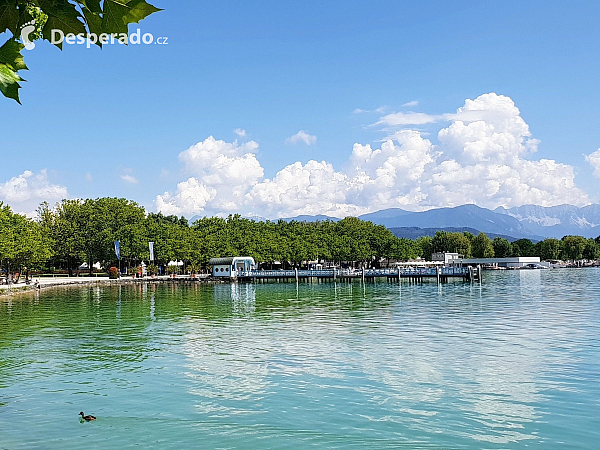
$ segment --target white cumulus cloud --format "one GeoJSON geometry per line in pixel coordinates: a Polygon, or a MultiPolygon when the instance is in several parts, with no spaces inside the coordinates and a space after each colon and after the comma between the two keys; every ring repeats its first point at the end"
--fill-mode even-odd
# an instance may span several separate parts
{"type": "Polygon", "coordinates": [[[246,137],[247,135],[246,131],[244,129],[238,128],[234,130],[234,133],[241,138],[246,137]]]}
{"type": "Polygon", "coordinates": [[[17,176],[12,178],[4,183],[0,183],[0,200],[12,207],[14,211],[31,215],[42,201],[46,201],[50,203],[56,202],[68,197],[68,192],[66,187],[51,183],[46,169],[45,169],[36,174],[28,170],[17,176]]]}
{"type": "MultiPolygon", "coordinates": [[[[259,145],[252,141],[242,144],[218,141],[211,137],[181,153],[180,158],[191,177],[179,184],[175,192],[167,192],[157,197],[156,208],[170,214],[208,214],[237,212],[274,218],[305,214],[326,214],[339,217],[354,215],[391,207],[402,207],[414,210],[471,203],[490,208],[517,206],[530,203],[549,206],[567,203],[581,205],[589,203],[587,195],[575,185],[573,167],[550,159],[532,159],[539,143],[531,134],[517,107],[509,97],[490,93],[468,101],[455,112],[436,116],[410,114],[412,118],[397,114],[384,116],[380,121],[387,124],[390,135],[377,149],[368,144],[355,143],[346,165],[337,170],[327,161],[294,162],[281,169],[271,178],[264,178],[264,171],[255,154],[259,145]],[[436,144],[416,130],[404,128],[406,124],[431,123],[447,120],[448,125],[439,129],[436,144]]],[[[600,151],[588,156],[588,162],[597,161],[600,151]]]]}
{"type": "Polygon", "coordinates": [[[264,174],[264,170],[256,158],[255,153],[259,146],[254,140],[239,145],[237,141],[230,143],[210,137],[179,154],[179,159],[184,163],[186,171],[190,176],[187,180],[178,184],[176,193],[166,192],[156,198],[156,206],[158,210],[168,214],[197,213],[203,212],[208,205],[213,212],[230,212],[235,211],[244,203],[246,195],[251,187],[257,184],[264,174]]]}
{"type": "Polygon", "coordinates": [[[600,178],[600,147],[598,150],[590,154],[585,156],[586,161],[591,165],[594,170],[594,176],[600,178]]]}
{"type": "Polygon", "coordinates": [[[286,143],[297,144],[295,143],[303,142],[307,145],[312,145],[316,143],[317,139],[316,135],[311,135],[305,131],[304,130],[300,130],[299,132],[292,136],[286,139],[286,143]]]}

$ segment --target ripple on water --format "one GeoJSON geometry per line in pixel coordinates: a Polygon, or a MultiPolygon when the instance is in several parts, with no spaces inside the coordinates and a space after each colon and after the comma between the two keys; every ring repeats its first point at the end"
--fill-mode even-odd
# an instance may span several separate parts
{"type": "Polygon", "coordinates": [[[504,448],[516,445],[567,446],[592,449],[599,438],[600,401],[597,396],[600,379],[600,270],[555,270],[485,273],[484,284],[407,284],[241,284],[206,286],[161,286],[73,289],[41,294],[38,299],[0,303],[0,425],[3,447],[77,448],[93,440],[97,445],[125,447],[143,445],[178,448],[189,446],[263,448],[284,446],[412,448],[504,448]],[[96,424],[80,424],[76,417],[80,409],[100,417],[96,424]]]}

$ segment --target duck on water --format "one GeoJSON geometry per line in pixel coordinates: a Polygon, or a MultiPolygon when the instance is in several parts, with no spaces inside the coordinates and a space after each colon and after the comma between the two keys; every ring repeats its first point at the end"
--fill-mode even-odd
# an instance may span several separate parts
{"type": "Polygon", "coordinates": [[[83,411],[78,414],[82,417],[83,420],[90,422],[88,421],[94,421],[98,419],[95,416],[91,415],[84,415],[83,411]]]}

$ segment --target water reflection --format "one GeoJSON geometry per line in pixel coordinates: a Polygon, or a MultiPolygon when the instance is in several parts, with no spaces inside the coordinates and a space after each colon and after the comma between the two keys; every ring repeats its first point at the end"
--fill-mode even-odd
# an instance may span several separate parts
{"type": "MultiPolygon", "coordinates": [[[[209,401],[216,397],[260,402],[286,378],[320,379],[322,388],[332,390],[349,388],[366,402],[377,406],[386,405],[378,414],[359,413],[370,421],[395,421],[417,430],[443,429],[450,417],[466,424],[454,433],[479,441],[501,444],[540,438],[527,426],[543,416],[538,406],[546,401],[544,391],[557,388],[542,376],[556,364],[573,366],[570,355],[562,354],[558,360],[546,340],[539,338],[539,329],[530,326],[529,320],[539,322],[539,311],[535,303],[541,299],[542,282],[539,270],[518,273],[516,288],[520,290],[520,301],[526,304],[516,316],[502,317],[506,310],[513,308],[514,289],[507,289],[507,297],[493,298],[494,304],[485,305],[479,300],[485,296],[485,286],[448,285],[441,289],[437,286],[409,286],[409,304],[395,304],[407,308],[397,312],[383,302],[376,313],[355,324],[356,317],[343,314],[344,308],[329,310],[325,301],[319,308],[311,308],[310,288],[302,299],[301,287],[294,286],[295,299],[302,301],[302,315],[294,315],[294,303],[287,304],[285,312],[274,307],[266,319],[279,318],[278,326],[257,326],[252,317],[242,323],[232,322],[215,328],[205,323],[193,325],[186,346],[191,370],[189,374],[199,385],[190,391],[201,397],[198,407],[205,412],[218,411],[222,414],[259,413],[261,408],[239,409],[239,404],[209,401]],[[440,302],[468,300],[474,295],[479,299],[476,304],[462,303],[459,321],[454,315],[453,305],[447,303],[442,310],[431,304],[428,296],[433,288],[440,302]],[[393,320],[397,314],[407,314],[418,321],[393,320]],[[355,385],[349,373],[360,373],[361,382],[355,385]],[[429,302],[426,310],[417,301],[429,302]]],[[[240,305],[260,303],[261,286],[232,284],[229,299],[235,312],[256,312],[256,307],[240,309],[240,305]]],[[[332,298],[348,300],[354,286],[342,287],[335,285],[332,298]]],[[[215,288],[215,298],[226,302],[226,288],[215,288]]],[[[378,286],[372,286],[368,295],[377,298],[378,286]]],[[[368,286],[361,286],[361,292],[366,299],[368,286]]],[[[395,288],[399,298],[404,288],[400,285],[395,288]]],[[[389,296],[389,287],[383,290],[389,296]]]]}
{"type": "MultiPolygon", "coordinates": [[[[141,401],[150,417],[226,426],[219,439],[250,429],[268,446],[278,446],[278,439],[307,430],[324,440],[335,434],[339,446],[361,442],[428,443],[446,447],[505,447],[516,441],[544,445],[598,438],[593,422],[600,410],[596,396],[600,357],[600,285],[594,271],[521,271],[509,273],[485,273],[484,284],[450,283],[439,286],[434,283],[221,284],[208,286],[148,285],[65,290],[30,298],[0,301],[0,423],[9,417],[19,430],[25,427],[24,417],[50,401],[70,408],[74,401],[101,399],[112,414],[138,409],[141,401]],[[561,427],[561,409],[579,407],[577,438],[561,427]]],[[[180,433],[200,433],[197,426],[183,424],[180,433]]],[[[145,433],[157,437],[151,426],[145,433]]]]}

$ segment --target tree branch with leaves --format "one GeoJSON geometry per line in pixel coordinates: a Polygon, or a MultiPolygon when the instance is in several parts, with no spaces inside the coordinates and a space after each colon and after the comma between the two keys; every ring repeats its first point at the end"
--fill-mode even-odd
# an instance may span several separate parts
{"type": "MultiPolygon", "coordinates": [[[[111,36],[126,34],[130,23],[137,23],[160,9],[142,0],[0,0],[0,36],[6,32],[8,38],[0,47],[0,92],[6,97],[21,103],[19,96],[20,83],[25,81],[18,72],[28,69],[24,61],[22,52],[27,42],[23,42],[22,33],[29,26],[28,42],[40,39],[51,41],[53,30],[59,30],[65,35],[69,34],[86,36],[93,34],[97,36],[104,34],[111,36]]],[[[101,47],[102,43],[98,40],[94,44],[101,47]]],[[[62,43],[55,43],[56,46],[62,49],[62,43]]]]}

